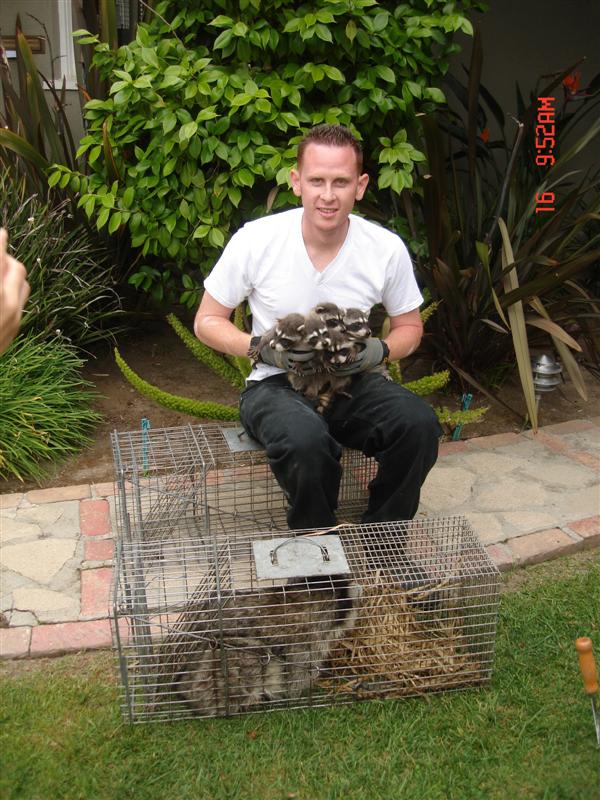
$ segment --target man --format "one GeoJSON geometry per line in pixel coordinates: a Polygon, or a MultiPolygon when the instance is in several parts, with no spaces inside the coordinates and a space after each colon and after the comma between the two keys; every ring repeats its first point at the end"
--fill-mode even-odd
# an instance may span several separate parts
{"type": "Polygon", "coordinates": [[[290,352],[281,362],[267,346],[261,352],[261,362],[254,367],[240,400],[241,421],[247,432],[264,446],[270,466],[289,500],[288,523],[291,529],[334,526],[341,472],[342,445],[359,450],[378,460],[378,472],[370,487],[369,504],[362,521],[375,522],[412,518],[417,511],[421,485],[436,460],[441,429],[432,409],[421,399],[371,369],[386,359],[397,360],[415,351],[423,333],[418,309],[422,301],[407,249],[397,235],[350,213],[363,196],[370,178],[362,170],[362,153],[359,142],[343,126],[321,125],[311,130],[298,147],[297,167],[291,171],[292,190],[302,200],[302,207],[248,222],[231,240],[205,283],[205,290],[193,327],[198,338],[216,350],[240,356],[247,354],[252,336],[239,330],[230,320],[233,309],[247,298],[253,317],[253,336],[272,328],[275,320],[293,312],[306,313],[323,301],[367,310],[382,302],[390,318],[390,330],[384,341],[373,337],[352,366],[352,380],[347,396],[339,394],[321,416],[312,402],[291,388],[284,371],[295,364],[310,368],[310,352],[290,352]]]}

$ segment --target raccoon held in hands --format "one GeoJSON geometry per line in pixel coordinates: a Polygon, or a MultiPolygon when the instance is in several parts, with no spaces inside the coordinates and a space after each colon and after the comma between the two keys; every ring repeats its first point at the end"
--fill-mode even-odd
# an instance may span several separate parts
{"type": "Polygon", "coordinates": [[[216,599],[198,601],[192,598],[160,647],[156,662],[156,708],[166,693],[175,692],[192,708],[204,716],[241,713],[266,702],[297,698],[309,689],[327,660],[333,644],[355,626],[361,587],[342,576],[297,578],[283,586],[277,586],[261,591],[230,592],[221,596],[220,604],[216,599]]]}
{"type": "Polygon", "coordinates": [[[275,325],[270,329],[263,333],[257,343],[252,346],[248,351],[248,355],[253,363],[257,362],[263,347],[268,346],[277,351],[291,350],[304,342],[304,331],[305,319],[304,315],[297,313],[291,313],[277,320],[275,325]]]}
{"type": "MultiPolygon", "coordinates": [[[[248,354],[256,363],[263,347],[267,346],[279,351],[290,350],[308,350],[313,352],[312,360],[302,362],[303,366],[312,368],[310,374],[305,368],[289,369],[286,374],[292,388],[312,400],[319,401],[315,409],[322,415],[337,394],[348,394],[344,390],[351,384],[350,376],[335,376],[336,367],[352,363],[360,351],[360,343],[371,335],[367,312],[357,308],[342,309],[333,303],[321,303],[305,316],[293,312],[278,320],[273,328],[264,333],[248,354]]],[[[372,368],[390,379],[385,366],[372,368]]]]}
{"type": "Polygon", "coordinates": [[[350,396],[345,390],[351,383],[351,376],[339,376],[335,374],[336,367],[350,364],[355,360],[359,347],[354,340],[349,337],[343,331],[331,330],[329,345],[323,356],[325,367],[328,373],[326,377],[322,382],[318,394],[319,402],[316,409],[321,414],[327,409],[336,395],[343,394],[350,396]]]}

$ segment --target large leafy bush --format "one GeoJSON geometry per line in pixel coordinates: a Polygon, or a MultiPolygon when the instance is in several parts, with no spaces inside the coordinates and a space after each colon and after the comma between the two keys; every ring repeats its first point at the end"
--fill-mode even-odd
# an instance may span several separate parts
{"type": "Polygon", "coordinates": [[[111,84],[109,99],[89,101],[86,112],[88,129],[77,155],[86,158],[90,176],[57,167],[49,182],[80,192],[79,205],[99,228],[114,233],[127,231],[134,246],[146,257],[131,280],[159,297],[183,282],[181,300],[191,306],[197,302],[202,272],[210,268],[228,237],[244,220],[295,200],[288,190],[287,176],[295,155],[295,145],[304,130],[323,121],[347,124],[363,138],[368,170],[379,178],[366,199],[370,215],[387,221],[395,197],[412,183],[413,165],[425,158],[416,145],[416,114],[429,112],[445,99],[438,85],[457,46],[452,42],[455,31],[471,32],[471,25],[464,13],[479,3],[414,0],[410,3],[378,3],[374,0],[324,0],[300,5],[290,0],[248,0],[236,4],[227,0],[197,0],[183,4],[167,0],[157,5],[151,25],[140,25],[134,42],[115,51],[83,31],[78,41],[96,46],[94,69],[111,84]]]}

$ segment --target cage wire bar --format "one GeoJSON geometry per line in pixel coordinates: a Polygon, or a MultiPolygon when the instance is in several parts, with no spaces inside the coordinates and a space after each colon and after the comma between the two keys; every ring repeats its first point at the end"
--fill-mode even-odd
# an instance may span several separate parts
{"type": "MultiPolygon", "coordinates": [[[[121,433],[114,432],[111,437],[115,470],[117,531],[120,538],[154,543],[158,552],[164,541],[172,537],[189,537],[206,535],[212,529],[233,534],[258,530],[286,530],[287,500],[269,468],[264,450],[238,426],[225,424],[191,425],[173,428],[152,429],[121,433]]],[[[339,495],[338,517],[347,521],[356,521],[366,505],[369,483],[376,474],[376,462],[357,451],[345,449],[342,456],[343,472],[339,495]]]]}

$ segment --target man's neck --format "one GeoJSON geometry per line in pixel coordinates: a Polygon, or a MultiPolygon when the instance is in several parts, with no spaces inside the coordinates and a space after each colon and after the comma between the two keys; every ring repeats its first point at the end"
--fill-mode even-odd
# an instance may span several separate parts
{"type": "Polygon", "coordinates": [[[319,272],[324,270],[334,259],[346,240],[349,224],[349,220],[347,220],[345,226],[341,228],[332,230],[331,232],[315,230],[314,228],[307,228],[304,215],[302,221],[302,234],[306,250],[313,265],[319,272]]]}

